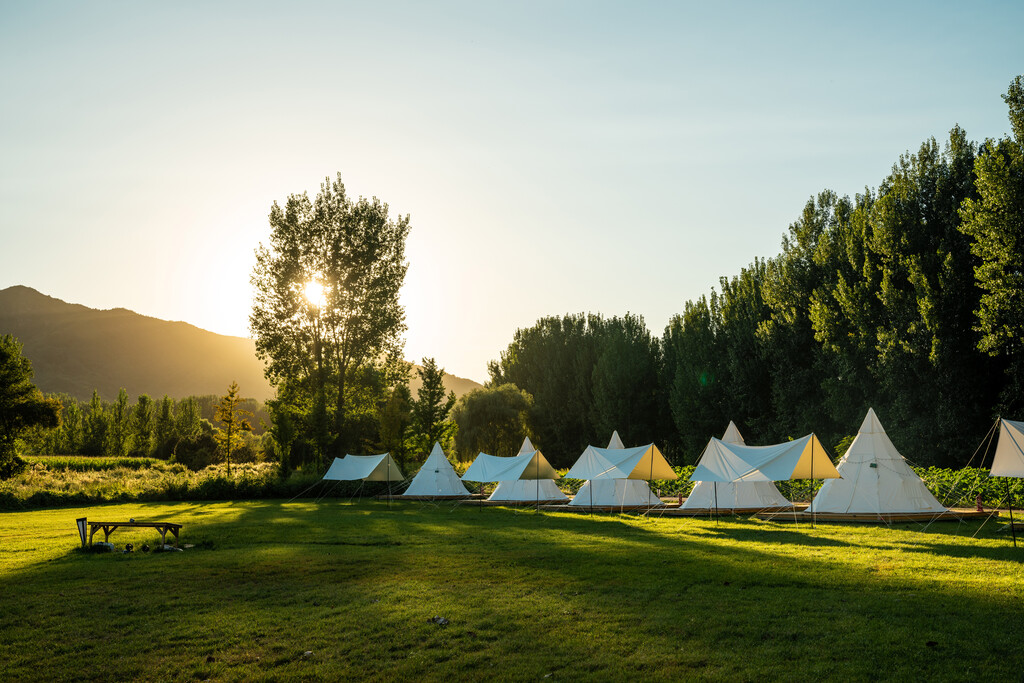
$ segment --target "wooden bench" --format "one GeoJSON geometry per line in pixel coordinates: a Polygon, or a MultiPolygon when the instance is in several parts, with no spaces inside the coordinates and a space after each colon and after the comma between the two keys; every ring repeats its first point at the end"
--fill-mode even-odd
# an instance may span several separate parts
{"type": "Polygon", "coordinates": [[[179,532],[183,525],[182,524],[167,522],[150,522],[122,521],[120,522],[88,522],[89,530],[88,545],[92,545],[94,535],[98,530],[102,529],[104,533],[104,541],[108,542],[109,536],[114,530],[120,527],[153,528],[161,533],[161,544],[166,544],[166,532],[171,532],[174,537],[174,545],[177,546],[178,542],[179,532]]]}

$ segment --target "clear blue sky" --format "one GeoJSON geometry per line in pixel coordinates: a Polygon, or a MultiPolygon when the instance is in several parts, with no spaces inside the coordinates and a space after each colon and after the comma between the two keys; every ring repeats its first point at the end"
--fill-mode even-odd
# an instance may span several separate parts
{"type": "Polygon", "coordinates": [[[639,313],[659,336],[671,315],[754,259],[777,254],[781,237],[810,196],[826,188],[849,195],[878,185],[901,154],[959,123],[974,141],[1010,132],[1001,95],[1024,66],[1024,2],[711,3],[541,2],[1,3],[0,18],[0,288],[23,283],[55,297],[97,308],[123,307],[227,334],[247,335],[253,250],[269,233],[266,217],[272,202],[308,190],[339,170],[351,194],[377,196],[412,219],[405,290],[408,359],[434,356],[449,372],[483,381],[486,361],[497,357],[515,331],[544,315],[570,312],[639,313]]]}

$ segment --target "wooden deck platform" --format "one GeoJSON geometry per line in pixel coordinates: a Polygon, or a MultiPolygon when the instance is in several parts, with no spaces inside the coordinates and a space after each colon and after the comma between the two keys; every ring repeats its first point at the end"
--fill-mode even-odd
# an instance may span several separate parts
{"type": "MultiPolygon", "coordinates": [[[[926,512],[880,513],[813,513],[814,522],[843,523],[864,523],[887,524],[940,521],[960,521],[985,519],[993,515],[993,511],[978,512],[975,508],[954,508],[942,513],[926,512]]],[[[795,515],[791,513],[769,512],[754,514],[756,518],[769,521],[784,522],[809,522],[813,519],[811,513],[804,511],[795,515]]]]}
{"type": "Polygon", "coordinates": [[[808,507],[806,503],[798,503],[791,506],[783,506],[771,508],[720,508],[716,509],[702,508],[691,508],[687,509],[677,508],[666,511],[664,516],[683,517],[739,516],[749,516],[761,513],[794,515],[794,511],[798,514],[808,507]]]}
{"type": "Polygon", "coordinates": [[[542,511],[578,513],[588,514],[592,512],[607,512],[616,513],[620,512],[629,513],[646,513],[649,509],[651,514],[661,514],[670,509],[674,509],[677,504],[667,505],[652,505],[600,506],[602,505],[588,506],[579,505],[575,506],[565,503],[557,504],[542,505],[542,511]]]}

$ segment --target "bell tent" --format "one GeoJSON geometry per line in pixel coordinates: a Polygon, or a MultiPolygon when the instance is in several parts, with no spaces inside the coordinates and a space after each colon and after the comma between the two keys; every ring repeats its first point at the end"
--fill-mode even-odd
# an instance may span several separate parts
{"type": "Polygon", "coordinates": [[[624,448],[616,430],[612,435],[608,448],[588,447],[564,477],[587,480],[570,503],[571,506],[633,508],[665,505],[650,489],[649,480],[673,480],[679,478],[654,444],[631,448],[624,448]]]}
{"type": "MultiPolygon", "coordinates": [[[[679,508],[687,510],[766,510],[792,507],[792,503],[784,497],[772,481],[720,482],[697,481],[689,495],[679,508]]],[[[727,443],[745,445],[744,440],[734,422],[730,422],[721,440],[727,443]]]]}
{"type": "Polygon", "coordinates": [[[480,453],[462,477],[462,481],[495,482],[499,484],[488,500],[492,502],[534,502],[538,504],[545,502],[562,502],[568,498],[558,489],[553,480],[558,474],[539,450],[535,449],[526,437],[518,455],[511,457],[501,457],[480,453]],[[513,485],[499,492],[502,483],[508,483],[513,485]]]}
{"type": "Polygon", "coordinates": [[[429,456],[404,493],[402,497],[421,499],[440,499],[465,498],[471,495],[454,470],[439,443],[435,443],[429,456]]]}
{"type": "Polygon", "coordinates": [[[856,437],[838,464],[837,470],[843,478],[827,480],[814,498],[813,509],[818,513],[846,514],[943,513],[948,511],[927,488],[922,480],[911,468],[890,440],[873,410],[869,408],[856,437]]]}
{"type": "MultiPolygon", "coordinates": [[[[990,477],[1009,477],[1024,478],[1024,422],[1000,419],[1000,432],[992,467],[990,473],[990,477]]],[[[1010,522],[1009,526],[1013,535],[1013,544],[1017,546],[1016,527],[1013,517],[1013,510],[1008,479],[1006,485],[1006,495],[1009,506],[1010,522]]]]}

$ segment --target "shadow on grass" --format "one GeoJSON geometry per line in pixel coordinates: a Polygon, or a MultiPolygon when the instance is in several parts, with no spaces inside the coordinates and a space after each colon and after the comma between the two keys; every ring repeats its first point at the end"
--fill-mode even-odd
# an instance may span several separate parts
{"type": "MultiPolygon", "coordinates": [[[[18,607],[0,619],[21,625],[7,632],[13,647],[24,646],[33,631],[49,632],[46,617],[64,619],[100,652],[99,634],[112,634],[140,647],[140,660],[131,659],[128,675],[153,651],[146,638],[175,642],[185,658],[168,660],[202,675],[217,676],[215,651],[241,653],[255,643],[273,675],[314,676],[294,654],[313,648],[329,653],[327,677],[459,676],[465,678],[539,678],[555,671],[572,678],[613,678],[703,675],[731,678],[778,678],[807,675],[870,679],[877,676],[958,678],[965,670],[996,678],[1014,675],[1015,637],[1000,625],[1019,616],[1020,582],[999,596],[975,586],[920,581],[898,570],[907,557],[893,551],[1015,562],[1012,549],[957,544],[956,534],[937,529],[926,534],[881,530],[782,527],[750,520],[723,521],[547,514],[398,503],[318,501],[260,502],[164,505],[185,524],[183,540],[213,548],[163,557],[86,558],[70,553],[6,577],[21,589],[18,607]],[[175,617],[149,625],[142,617],[162,604],[150,595],[158,584],[175,617]],[[81,594],[79,604],[60,610],[46,596],[58,585],[81,594]],[[426,621],[437,614],[452,620],[444,629],[426,621]],[[108,582],[120,595],[96,589],[108,582]]],[[[253,670],[240,663],[220,675],[249,678],[253,670]]],[[[60,662],[71,662],[75,653],[58,653],[60,662]]]]}

